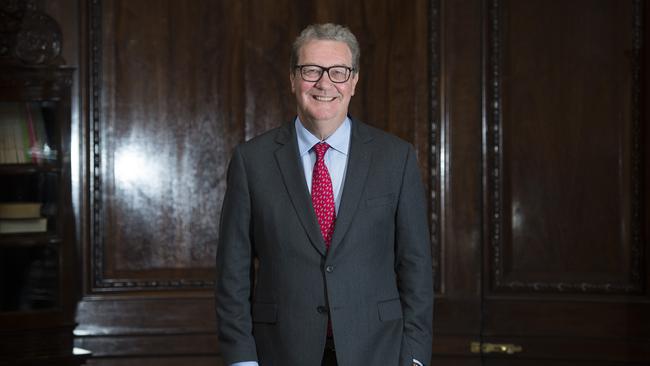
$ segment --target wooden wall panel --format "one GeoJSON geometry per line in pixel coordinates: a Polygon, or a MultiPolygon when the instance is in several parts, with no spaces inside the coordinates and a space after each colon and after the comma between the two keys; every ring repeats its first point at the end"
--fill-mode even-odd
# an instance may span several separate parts
{"type": "Polygon", "coordinates": [[[94,55],[97,71],[93,78],[94,108],[93,130],[97,131],[93,144],[93,253],[93,288],[100,290],[135,288],[172,288],[203,287],[212,283],[214,257],[216,252],[218,214],[221,194],[225,188],[225,176],[230,149],[243,137],[243,127],[230,122],[242,112],[228,113],[236,104],[237,85],[229,79],[239,68],[222,45],[227,44],[228,34],[209,15],[221,11],[209,2],[195,2],[192,7],[176,2],[141,1],[132,2],[109,1],[103,3],[92,20],[98,31],[92,41],[102,51],[94,55]],[[218,66],[214,60],[223,60],[218,66]]]}
{"type": "MultiPolygon", "coordinates": [[[[184,364],[186,356],[194,355],[203,362],[218,361],[212,291],[220,209],[228,160],[235,145],[295,118],[295,103],[289,84],[289,56],[292,40],[307,23],[331,21],[348,25],[358,37],[362,48],[360,81],[350,109],[352,116],[394,133],[415,144],[425,183],[435,191],[438,142],[432,137],[429,18],[432,5],[426,0],[409,1],[381,0],[370,4],[339,1],[326,2],[288,0],[272,1],[154,1],[90,0],[81,2],[82,46],[81,51],[83,117],[79,129],[82,135],[81,176],[80,222],[85,274],[85,295],[78,307],[77,345],[94,351],[91,365],[156,364],[164,354],[168,359],[165,364],[184,364]]],[[[433,235],[438,235],[436,204],[439,194],[431,192],[433,235]]]]}
{"type": "MultiPolygon", "coordinates": [[[[91,171],[92,291],[131,289],[209,287],[213,278],[211,267],[216,245],[219,210],[229,155],[235,144],[293,119],[295,108],[288,81],[288,57],[292,39],[308,21],[287,21],[284,8],[294,8],[296,4],[266,4],[270,9],[245,3],[193,2],[191,6],[174,2],[132,2],[108,1],[91,4],[90,26],[94,31],[91,40],[92,80],[92,118],[91,171]]],[[[334,20],[348,24],[358,34],[364,51],[362,58],[361,87],[352,107],[353,115],[397,134],[416,143],[424,172],[428,172],[430,143],[428,137],[427,31],[426,4],[422,1],[406,8],[389,1],[381,7],[348,9],[353,14],[364,14],[371,22],[356,24],[348,11],[334,20]],[[404,26],[393,25],[394,16],[404,20],[404,26]]],[[[312,13],[311,21],[326,21],[329,7],[305,5],[298,13],[312,13]]]]}
{"type": "Polygon", "coordinates": [[[625,1],[555,3],[546,1],[517,2],[507,1],[493,8],[490,56],[489,85],[488,146],[488,196],[494,285],[499,289],[525,288],[529,291],[578,292],[639,292],[642,287],[642,224],[640,220],[641,152],[639,143],[641,62],[640,44],[641,24],[636,20],[642,10],[639,2],[625,1]]]}
{"type": "Polygon", "coordinates": [[[208,1],[47,0],[70,34],[78,23],[82,34],[65,37],[81,44],[65,44],[68,64],[79,64],[77,133],[79,137],[78,214],[85,275],[84,297],[78,308],[77,345],[96,351],[92,365],[220,365],[212,293],[216,229],[227,161],[234,145],[293,118],[296,109],[288,84],[289,45],[299,30],[311,22],[333,21],[348,24],[362,45],[360,82],[350,108],[353,116],[414,142],[429,195],[436,288],[434,353],[437,365],[556,365],[624,363],[648,357],[650,254],[646,242],[650,233],[648,181],[650,96],[647,70],[650,8],[646,0],[509,1],[505,0],[378,0],[369,2],[277,0],[208,1]],[[471,341],[519,343],[526,353],[512,356],[470,353],[471,341]]]}
{"type": "MultiPolygon", "coordinates": [[[[483,342],[520,345],[521,353],[513,356],[522,365],[533,365],[546,360],[547,364],[593,361],[620,363],[639,363],[650,359],[650,330],[648,278],[647,211],[646,153],[648,142],[643,100],[650,85],[642,40],[647,28],[648,9],[646,3],[638,0],[618,1],[510,1],[488,0],[486,4],[485,39],[485,140],[484,199],[483,342]]],[[[500,365],[499,355],[490,354],[488,364],[500,365]]]]}

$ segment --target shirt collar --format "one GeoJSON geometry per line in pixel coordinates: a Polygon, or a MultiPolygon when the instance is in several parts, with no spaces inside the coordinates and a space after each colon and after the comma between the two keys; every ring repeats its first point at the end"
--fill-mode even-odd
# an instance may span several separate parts
{"type": "MultiPolygon", "coordinates": [[[[349,117],[346,117],[342,124],[336,129],[334,133],[324,140],[326,142],[334,149],[347,156],[349,146],[351,131],[351,121],[349,117]]],[[[296,116],[295,125],[300,156],[302,156],[307,153],[317,143],[321,141],[304,127],[298,116],[297,118],[296,116]]]]}

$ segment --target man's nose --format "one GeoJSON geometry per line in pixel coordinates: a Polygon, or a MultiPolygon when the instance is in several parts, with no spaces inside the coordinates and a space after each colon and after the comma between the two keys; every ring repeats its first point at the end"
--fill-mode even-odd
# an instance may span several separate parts
{"type": "Polygon", "coordinates": [[[333,86],[333,84],[329,77],[329,74],[325,71],[324,70],[322,74],[320,79],[315,83],[315,86],[319,88],[325,89],[333,86]]]}

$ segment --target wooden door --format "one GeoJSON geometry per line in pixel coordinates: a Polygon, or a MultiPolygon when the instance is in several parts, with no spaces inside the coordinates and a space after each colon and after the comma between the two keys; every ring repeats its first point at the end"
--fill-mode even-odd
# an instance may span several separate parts
{"type": "Polygon", "coordinates": [[[442,129],[442,283],[436,310],[436,361],[440,364],[495,365],[578,365],[647,364],[650,360],[650,300],[648,289],[648,167],[648,62],[648,4],[644,1],[608,1],[489,0],[441,2],[441,109],[439,113],[442,129]]]}
{"type": "MultiPolygon", "coordinates": [[[[644,199],[648,186],[645,179],[648,136],[643,108],[647,108],[648,66],[643,61],[644,3],[640,1],[494,1],[486,5],[484,70],[485,74],[484,163],[484,203],[483,276],[484,342],[513,344],[508,357],[539,360],[535,363],[549,365],[554,359],[590,361],[592,365],[650,361],[650,327],[646,241],[648,223],[643,218],[649,204],[644,199]]],[[[498,347],[486,357],[490,366],[504,364],[491,355],[504,352],[498,347]]]]}

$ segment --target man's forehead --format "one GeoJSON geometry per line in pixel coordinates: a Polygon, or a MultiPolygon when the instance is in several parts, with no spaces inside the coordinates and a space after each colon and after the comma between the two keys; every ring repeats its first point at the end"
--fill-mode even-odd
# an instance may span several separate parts
{"type": "Polygon", "coordinates": [[[330,58],[339,59],[339,61],[348,63],[352,61],[352,53],[349,47],[345,42],[332,40],[323,40],[315,39],[307,42],[302,46],[299,53],[299,57],[303,62],[305,58],[330,58]]]}

